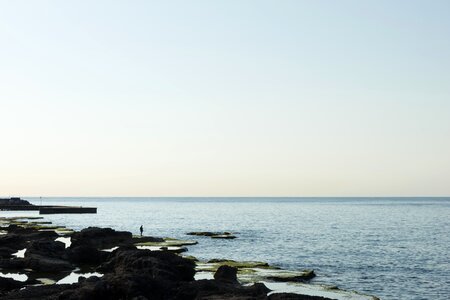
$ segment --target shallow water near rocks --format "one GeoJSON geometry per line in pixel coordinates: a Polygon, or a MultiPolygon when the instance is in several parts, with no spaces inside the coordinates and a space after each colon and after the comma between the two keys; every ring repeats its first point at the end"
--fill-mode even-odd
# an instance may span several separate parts
{"type": "Polygon", "coordinates": [[[11,278],[17,281],[25,282],[28,278],[29,277],[25,274],[17,273],[6,273],[0,272],[0,277],[9,278],[11,278]]]}
{"type": "Polygon", "coordinates": [[[11,254],[14,256],[18,258],[24,258],[26,250],[28,249],[25,248],[21,250],[20,250],[15,253],[11,254]]]}
{"type": "Polygon", "coordinates": [[[58,284],[70,284],[78,282],[79,277],[83,277],[88,278],[94,276],[101,277],[104,275],[102,274],[97,272],[79,273],[77,271],[73,271],[67,276],[60,280],[55,283],[58,284]]]}
{"type": "MultiPolygon", "coordinates": [[[[80,205],[98,207],[98,215],[47,215],[44,220],[78,230],[88,226],[112,227],[117,230],[127,230],[139,235],[139,225],[144,225],[144,235],[199,240],[199,245],[188,246],[188,254],[203,260],[222,258],[244,261],[266,261],[273,265],[292,270],[314,269],[317,276],[312,282],[318,284],[337,285],[340,289],[354,290],[388,299],[446,299],[450,293],[449,277],[450,267],[450,198],[49,198],[42,198],[42,204],[80,205]],[[218,240],[184,235],[192,231],[226,231],[237,235],[235,240],[218,240]]],[[[38,216],[36,212],[2,212],[1,216],[26,215],[38,216]]],[[[39,205],[40,199],[25,198],[39,205]]]]}

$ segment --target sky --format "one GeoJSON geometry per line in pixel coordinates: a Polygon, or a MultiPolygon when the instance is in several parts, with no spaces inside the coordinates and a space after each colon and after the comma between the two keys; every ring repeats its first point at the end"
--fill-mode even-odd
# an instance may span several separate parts
{"type": "Polygon", "coordinates": [[[0,0],[0,196],[391,196],[450,196],[450,1],[320,1],[209,1],[90,1],[0,0]]]}

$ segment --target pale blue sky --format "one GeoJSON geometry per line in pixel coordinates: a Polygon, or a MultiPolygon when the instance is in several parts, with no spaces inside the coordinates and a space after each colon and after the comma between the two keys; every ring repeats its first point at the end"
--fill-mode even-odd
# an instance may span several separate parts
{"type": "Polygon", "coordinates": [[[450,1],[31,1],[0,1],[0,195],[74,196],[371,196],[450,195],[450,1]]]}

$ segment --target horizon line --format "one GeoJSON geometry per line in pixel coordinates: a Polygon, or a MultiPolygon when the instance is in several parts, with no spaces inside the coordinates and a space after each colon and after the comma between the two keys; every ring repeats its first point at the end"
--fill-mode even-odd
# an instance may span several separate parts
{"type": "Polygon", "coordinates": [[[409,196],[405,195],[399,196],[369,196],[365,195],[355,196],[36,196],[29,195],[25,196],[0,196],[0,198],[12,198],[16,197],[21,198],[450,198],[450,195],[441,195],[435,196],[419,195],[409,196]]]}

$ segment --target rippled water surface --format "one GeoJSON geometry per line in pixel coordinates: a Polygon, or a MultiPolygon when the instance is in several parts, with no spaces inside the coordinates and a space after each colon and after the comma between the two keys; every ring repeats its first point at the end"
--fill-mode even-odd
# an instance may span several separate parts
{"type": "MultiPolygon", "coordinates": [[[[188,238],[185,233],[191,231],[230,231],[238,234],[238,238],[234,240],[217,240],[200,237],[194,237],[200,244],[189,247],[189,253],[201,259],[220,258],[267,261],[271,264],[290,269],[313,268],[318,275],[314,282],[333,284],[345,289],[352,289],[379,296],[383,299],[448,299],[450,292],[450,198],[43,198],[42,204],[98,206],[98,215],[47,215],[44,219],[75,229],[81,229],[88,226],[112,227],[118,230],[126,230],[138,234],[140,225],[144,224],[144,234],[149,235],[188,238]]],[[[19,214],[16,212],[1,212],[2,215],[19,214]]],[[[40,204],[41,200],[31,198],[33,203],[40,204]]]]}

